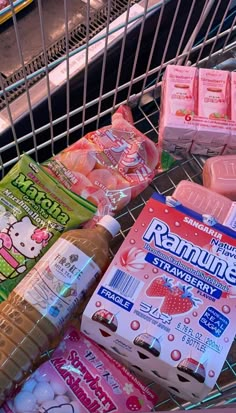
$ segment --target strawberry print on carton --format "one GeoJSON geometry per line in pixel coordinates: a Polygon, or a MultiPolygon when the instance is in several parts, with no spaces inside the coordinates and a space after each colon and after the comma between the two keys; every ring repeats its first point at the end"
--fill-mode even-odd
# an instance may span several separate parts
{"type": "Polygon", "coordinates": [[[214,386],[223,366],[235,334],[234,323],[234,310],[236,303],[236,266],[235,262],[236,250],[236,241],[235,232],[184,207],[179,203],[173,202],[156,193],[148,202],[117,253],[85,309],[82,321],[82,331],[101,345],[109,349],[120,359],[127,364],[135,371],[162,385],[174,394],[189,401],[198,402],[206,396],[214,386]]]}

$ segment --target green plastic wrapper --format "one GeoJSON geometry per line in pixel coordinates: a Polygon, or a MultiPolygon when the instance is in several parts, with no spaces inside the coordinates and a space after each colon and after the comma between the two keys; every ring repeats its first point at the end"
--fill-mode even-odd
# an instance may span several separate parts
{"type": "Polygon", "coordinates": [[[23,155],[19,161],[11,170],[0,182],[0,302],[5,300],[14,288],[41,257],[46,252],[65,230],[75,228],[91,219],[96,211],[96,207],[92,204],[79,196],[72,193],[54,180],[36,163],[28,155],[23,155]]]}

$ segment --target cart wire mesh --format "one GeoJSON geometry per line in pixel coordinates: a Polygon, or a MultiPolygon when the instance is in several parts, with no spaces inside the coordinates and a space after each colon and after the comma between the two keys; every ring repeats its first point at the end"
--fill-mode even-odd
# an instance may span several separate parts
{"type": "MultiPolygon", "coordinates": [[[[55,154],[81,137],[86,133],[109,123],[111,114],[120,104],[127,103],[133,108],[135,126],[153,141],[158,142],[158,127],[160,107],[160,90],[163,72],[168,64],[180,64],[211,68],[225,68],[236,70],[236,0],[230,0],[141,0],[126,1],[120,0],[82,0],[85,10],[82,23],[74,27],[69,16],[71,0],[60,0],[64,6],[64,36],[49,44],[46,40],[44,19],[47,2],[40,0],[34,0],[33,7],[37,8],[42,45],[37,55],[26,61],[24,44],[21,37],[21,26],[23,17],[15,14],[13,0],[9,7],[12,13],[12,22],[19,59],[19,68],[7,77],[0,71],[0,126],[1,130],[0,167],[2,176],[18,161],[22,153],[26,152],[40,162],[55,154]]],[[[111,252],[115,253],[140,213],[146,202],[155,190],[167,196],[171,194],[180,180],[185,179],[200,183],[204,159],[200,157],[190,156],[178,163],[167,172],[158,175],[147,189],[119,213],[118,219],[121,224],[121,231],[114,241],[111,252]]],[[[234,343],[229,354],[215,388],[205,400],[196,406],[171,395],[157,386],[157,391],[160,397],[156,410],[169,410],[220,407],[227,405],[236,400],[236,360],[234,343]]],[[[147,384],[154,389],[156,385],[152,383],[147,384]]]]}

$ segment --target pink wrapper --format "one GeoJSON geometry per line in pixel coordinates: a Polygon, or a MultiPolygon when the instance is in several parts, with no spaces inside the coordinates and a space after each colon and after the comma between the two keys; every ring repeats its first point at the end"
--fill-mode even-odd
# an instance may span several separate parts
{"type": "Polygon", "coordinates": [[[42,365],[30,376],[21,389],[12,400],[7,401],[0,410],[1,413],[96,413],[144,412],[152,409],[157,402],[157,397],[151,390],[140,383],[136,378],[132,376],[126,368],[114,360],[99,347],[89,339],[72,327],[68,330],[59,346],[52,355],[51,359],[42,365]]]}
{"type": "Polygon", "coordinates": [[[131,109],[126,106],[122,106],[112,115],[112,125],[106,126],[94,132],[89,133],[69,147],[54,157],[47,161],[44,165],[47,171],[51,174],[66,187],[77,194],[90,201],[98,207],[96,219],[106,214],[114,214],[125,206],[148,186],[158,170],[160,161],[159,152],[156,144],[140,132],[134,127],[131,109]]]}

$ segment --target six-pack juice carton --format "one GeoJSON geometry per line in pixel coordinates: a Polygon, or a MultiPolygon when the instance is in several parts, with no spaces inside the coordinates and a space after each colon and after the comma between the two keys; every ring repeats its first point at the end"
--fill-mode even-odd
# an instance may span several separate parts
{"type": "Polygon", "coordinates": [[[171,392],[180,397],[195,402],[203,399],[215,385],[235,335],[234,321],[235,317],[236,295],[235,289],[236,281],[236,241],[235,232],[219,224],[178,204],[171,198],[165,198],[156,193],[147,203],[113,260],[86,308],[82,320],[82,331],[95,341],[114,353],[134,370],[167,388],[171,392]]]}
{"type": "Polygon", "coordinates": [[[236,149],[236,126],[234,110],[235,106],[235,74],[230,75],[228,71],[205,69],[198,69],[191,67],[168,65],[163,78],[162,87],[161,114],[160,118],[159,139],[161,146],[177,156],[185,155],[189,152],[202,155],[213,156],[225,153],[235,153],[236,149]],[[175,90],[178,84],[186,86],[188,92],[177,94],[175,90]]]}

